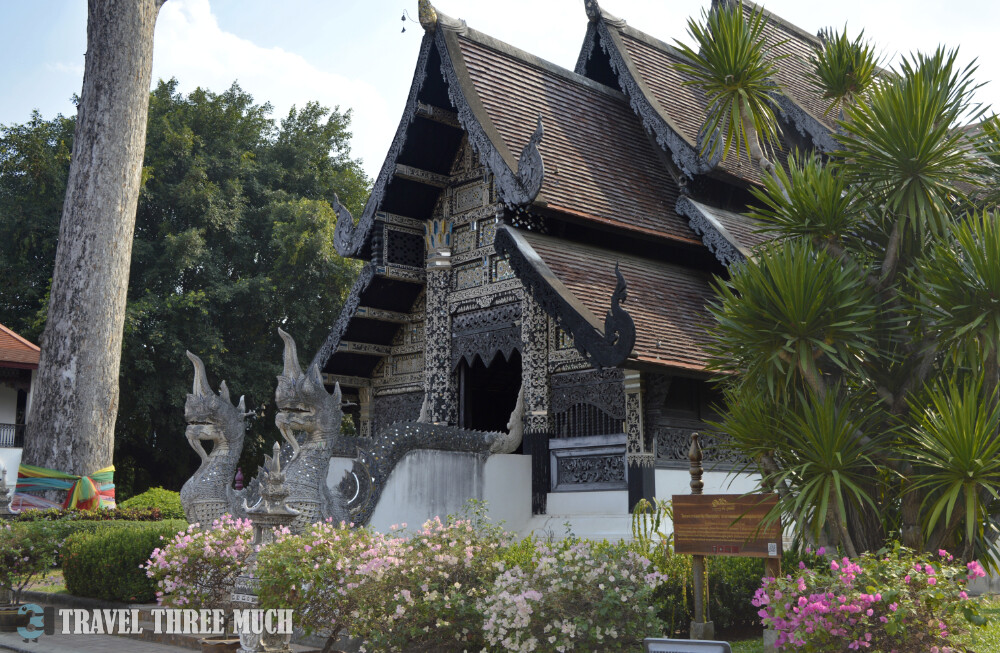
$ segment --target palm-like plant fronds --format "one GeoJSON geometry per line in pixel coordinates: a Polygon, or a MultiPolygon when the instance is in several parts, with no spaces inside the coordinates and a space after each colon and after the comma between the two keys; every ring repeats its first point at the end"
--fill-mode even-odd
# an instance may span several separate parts
{"type": "Polygon", "coordinates": [[[794,382],[803,383],[822,393],[819,363],[825,360],[842,369],[856,369],[871,350],[874,341],[870,331],[876,309],[873,295],[859,270],[845,266],[823,250],[815,251],[802,241],[787,241],[764,249],[756,260],[732,268],[730,281],[716,283],[717,301],[708,308],[717,321],[713,328],[713,365],[716,369],[744,373],[748,381],[766,387],[772,394],[794,382]]]}
{"type": "Polygon", "coordinates": [[[703,128],[702,153],[715,157],[720,151],[724,159],[735,146],[737,156],[744,150],[752,160],[758,161],[764,157],[763,148],[778,141],[778,124],[772,106],[772,96],[779,91],[772,80],[775,70],[774,61],[786,55],[768,55],[764,35],[765,20],[761,9],[744,16],[742,3],[736,2],[730,6],[720,3],[709,12],[702,11],[702,20],[688,19],[688,32],[698,44],[698,51],[679,41],[674,42],[687,61],[676,64],[676,68],[692,78],[684,83],[699,86],[708,96],[707,119],[703,128]]]}
{"type": "Polygon", "coordinates": [[[934,384],[926,395],[926,402],[911,401],[911,417],[914,425],[909,431],[904,451],[906,458],[914,464],[913,490],[925,493],[926,533],[938,527],[943,519],[945,528],[954,529],[960,526],[952,520],[956,506],[962,506],[965,538],[968,548],[984,529],[989,517],[984,498],[989,497],[1000,500],[997,490],[1000,485],[1000,409],[994,397],[983,391],[983,379],[979,377],[960,383],[953,379],[934,384]]]}
{"type": "MultiPolygon", "coordinates": [[[[874,510],[878,510],[873,497],[866,488],[870,486],[875,463],[870,456],[877,451],[886,434],[868,434],[866,413],[856,410],[855,403],[829,392],[824,398],[818,398],[813,395],[799,395],[796,409],[788,411],[779,425],[783,446],[780,450],[782,470],[767,480],[773,483],[786,483],[793,490],[782,506],[783,512],[794,516],[811,515],[810,526],[814,535],[818,536],[831,513],[836,514],[836,526],[842,537],[847,537],[846,522],[848,501],[857,507],[867,504],[874,510]]],[[[800,518],[799,527],[805,527],[800,518]]]]}
{"type": "Polygon", "coordinates": [[[807,73],[806,77],[812,84],[830,103],[826,111],[827,114],[835,110],[839,112],[844,105],[853,103],[856,98],[864,94],[874,81],[877,74],[878,62],[874,49],[864,38],[863,30],[853,41],[847,38],[846,27],[843,32],[831,34],[825,41],[823,47],[809,58],[814,70],[807,73]]]}
{"type": "Polygon", "coordinates": [[[843,167],[849,178],[867,193],[869,200],[884,207],[916,233],[940,233],[948,221],[956,198],[963,198],[962,184],[978,186],[982,164],[970,154],[972,144],[965,132],[957,128],[961,119],[976,119],[982,113],[971,106],[970,96],[976,86],[972,80],[974,64],[961,69],[956,62],[957,52],[939,49],[932,55],[920,54],[902,61],[898,75],[891,83],[873,85],[864,101],[845,107],[846,121],[841,122],[844,133],[839,136],[845,150],[835,153],[844,159],[843,167]]]}
{"type": "Polygon", "coordinates": [[[750,188],[753,195],[763,203],[763,207],[752,207],[748,215],[764,224],[764,230],[786,237],[806,237],[814,240],[836,242],[853,229],[860,217],[855,192],[831,166],[825,165],[819,156],[812,153],[801,159],[792,154],[788,160],[788,172],[779,166],[764,179],[764,189],[750,188]]]}
{"type": "Polygon", "coordinates": [[[1000,219],[996,213],[984,211],[970,215],[953,226],[951,238],[939,240],[926,258],[916,268],[914,286],[920,289],[920,296],[916,299],[918,308],[932,317],[940,334],[940,338],[955,348],[956,352],[973,351],[975,356],[967,363],[981,363],[982,356],[991,354],[995,357],[1000,349],[1000,219]]]}

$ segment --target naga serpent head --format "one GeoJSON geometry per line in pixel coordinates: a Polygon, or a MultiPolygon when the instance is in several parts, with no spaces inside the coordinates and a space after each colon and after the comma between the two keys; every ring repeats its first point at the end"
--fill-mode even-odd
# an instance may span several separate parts
{"type": "Polygon", "coordinates": [[[245,406],[244,397],[241,397],[237,405],[233,405],[225,382],[221,382],[218,394],[214,393],[209,385],[204,364],[199,357],[188,351],[187,356],[193,362],[195,372],[192,393],[187,395],[185,406],[185,419],[188,424],[186,431],[187,439],[203,459],[207,458],[201,443],[204,439],[216,442],[212,455],[220,454],[227,449],[233,440],[242,439],[244,432],[245,406]]]}
{"type": "Polygon", "coordinates": [[[278,427],[290,442],[294,441],[290,431],[302,431],[308,433],[320,432],[338,434],[342,420],[341,393],[340,387],[337,383],[332,394],[326,391],[317,363],[313,363],[304,374],[298,360],[296,345],[292,337],[279,328],[278,332],[284,342],[283,373],[279,376],[275,397],[278,413],[275,420],[278,427]]]}

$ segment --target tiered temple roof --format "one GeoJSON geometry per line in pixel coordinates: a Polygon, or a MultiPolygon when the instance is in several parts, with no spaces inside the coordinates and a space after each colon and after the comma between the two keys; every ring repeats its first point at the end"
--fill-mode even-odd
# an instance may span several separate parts
{"type": "MultiPolygon", "coordinates": [[[[380,253],[384,245],[377,224],[395,223],[415,228],[429,219],[444,189],[457,182],[448,172],[465,137],[493,178],[499,202],[506,207],[497,230],[497,251],[511,256],[511,266],[530,290],[551,294],[546,310],[574,336],[581,353],[605,329],[601,323],[616,285],[616,263],[628,287],[627,310],[635,324],[636,340],[626,365],[702,373],[706,364],[704,325],[712,275],[747,257],[766,239],[741,213],[750,199],[748,188],[760,182],[760,172],[745,158],[712,159],[703,153],[701,131],[705,115],[706,97],[675,68],[680,51],[602,11],[594,0],[585,1],[589,23],[575,72],[542,60],[431,10],[422,12],[425,34],[404,116],[366,208],[356,223],[341,209],[336,242],[341,254],[370,260],[318,360],[329,374],[365,376],[383,353],[423,285],[422,273],[400,273],[380,253]],[[379,312],[390,315],[388,326],[376,327],[379,312]]],[[[808,59],[820,40],[766,11],[766,36],[774,51],[790,55],[777,61],[776,88],[783,135],[777,163],[793,148],[831,149],[833,121],[807,79],[808,59]]]]}

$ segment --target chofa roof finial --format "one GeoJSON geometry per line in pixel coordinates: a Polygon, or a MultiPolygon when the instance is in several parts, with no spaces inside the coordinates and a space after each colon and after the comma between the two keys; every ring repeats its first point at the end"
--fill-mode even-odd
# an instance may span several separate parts
{"type": "Polygon", "coordinates": [[[433,32],[436,28],[438,20],[437,12],[429,0],[418,0],[418,10],[419,22],[426,32],[433,32]]]}
{"type": "Polygon", "coordinates": [[[584,0],[584,7],[589,20],[594,21],[598,20],[601,16],[601,10],[597,0],[584,0]]]}

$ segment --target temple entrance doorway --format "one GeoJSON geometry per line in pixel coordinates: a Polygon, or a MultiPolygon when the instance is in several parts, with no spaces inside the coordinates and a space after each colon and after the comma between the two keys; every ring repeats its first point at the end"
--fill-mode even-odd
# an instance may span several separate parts
{"type": "Polygon", "coordinates": [[[497,352],[488,364],[484,364],[481,358],[477,356],[471,365],[464,359],[460,362],[458,370],[459,382],[459,425],[464,428],[486,431],[495,431],[506,432],[511,413],[515,406],[522,379],[521,355],[515,349],[509,359],[505,359],[502,353],[497,352]]]}

